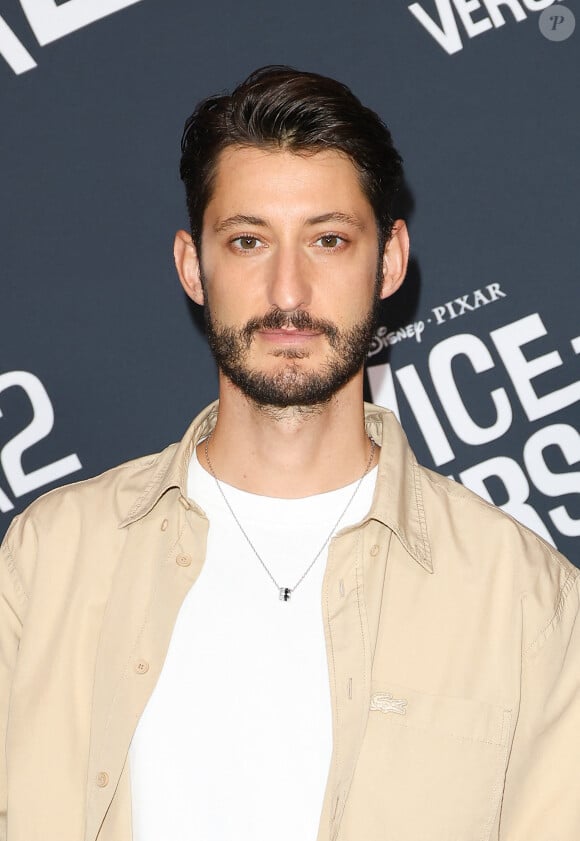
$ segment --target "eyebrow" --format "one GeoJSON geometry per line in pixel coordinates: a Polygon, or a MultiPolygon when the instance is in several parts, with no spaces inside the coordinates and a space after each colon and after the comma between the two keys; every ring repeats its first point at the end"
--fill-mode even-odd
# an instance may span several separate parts
{"type": "Polygon", "coordinates": [[[307,220],[307,224],[312,225],[328,222],[339,222],[356,228],[361,231],[365,231],[365,226],[361,220],[357,217],[343,212],[333,211],[307,220]]]}
{"type": "MultiPolygon", "coordinates": [[[[338,211],[332,211],[306,220],[306,224],[310,226],[328,222],[336,222],[349,225],[356,228],[361,231],[365,231],[365,226],[359,218],[350,214],[338,211]]],[[[224,232],[240,225],[246,225],[254,227],[268,227],[268,223],[263,218],[242,214],[237,214],[217,222],[214,227],[214,233],[224,232]]]]}
{"type": "Polygon", "coordinates": [[[247,225],[255,227],[266,227],[267,223],[262,218],[241,214],[237,214],[216,223],[214,227],[214,232],[219,233],[230,229],[239,225],[247,225]]]}

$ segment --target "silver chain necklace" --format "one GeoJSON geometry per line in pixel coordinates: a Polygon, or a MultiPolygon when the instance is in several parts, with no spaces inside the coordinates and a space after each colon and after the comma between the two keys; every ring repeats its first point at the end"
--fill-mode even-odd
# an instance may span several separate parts
{"type": "Polygon", "coordinates": [[[322,545],[305,571],[292,588],[280,586],[268,568],[239,520],[226,496],[213,468],[208,449],[211,434],[205,440],[204,450],[207,463],[221,495],[233,518],[253,552],[278,591],[280,600],[288,603],[293,592],[301,583],[312,568],[326,547],[334,533],[350,506],[371,466],[376,448],[376,443],[373,438],[369,436],[371,447],[370,455],[366,467],[346,505],[322,545]]]}

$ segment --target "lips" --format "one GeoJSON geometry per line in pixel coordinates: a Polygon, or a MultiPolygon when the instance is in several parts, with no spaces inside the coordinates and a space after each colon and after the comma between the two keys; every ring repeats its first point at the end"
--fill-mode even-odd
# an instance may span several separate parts
{"type": "Polygon", "coordinates": [[[289,313],[274,307],[264,316],[250,319],[246,324],[241,333],[248,349],[255,336],[259,336],[267,342],[289,344],[303,343],[324,334],[332,345],[336,340],[338,333],[336,326],[329,321],[313,318],[307,311],[299,310],[289,313]]]}
{"type": "Polygon", "coordinates": [[[292,327],[287,328],[261,330],[257,331],[260,336],[267,341],[289,344],[294,344],[310,340],[323,334],[319,331],[299,329],[292,327]]]}

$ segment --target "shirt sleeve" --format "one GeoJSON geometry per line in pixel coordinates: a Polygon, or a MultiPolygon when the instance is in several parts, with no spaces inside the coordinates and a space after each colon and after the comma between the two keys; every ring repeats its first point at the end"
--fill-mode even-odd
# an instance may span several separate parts
{"type": "Polygon", "coordinates": [[[580,600],[578,570],[573,570],[569,575],[561,589],[553,615],[524,653],[522,668],[520,709],[511,753],[508,764],[500,824],[499,841],[577,841],[580,837],[580,795],[578,791],[580,768],[580,600]]]}
{"type": "Polygon", "coordinates": [[[12,540],[19,529],[19,522],[14,520],[0,549],[0,841],[6,841],[7,831],[7,779],[6,740],[10,693],[21,633],[24,612],[28,599],[17,567],[12,549],[12,540]]]}

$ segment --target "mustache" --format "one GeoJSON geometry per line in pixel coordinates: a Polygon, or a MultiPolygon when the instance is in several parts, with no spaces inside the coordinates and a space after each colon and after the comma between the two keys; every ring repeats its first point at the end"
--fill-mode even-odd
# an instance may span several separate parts
{"type": "Polygon", "coordinates": [[[263,316],[250,319],[242,330],[242,335],[245,341],[249,345],[255,332],[263,329],[272,330],[290,327],[300,330],[308,330],[325,334],[332,344],[337,338],[339,333],[338,329],[332,322],[322,319],[315,319],[307,312],[303,310],[297,310],[289,312],[274,307],[263,316]]]}

